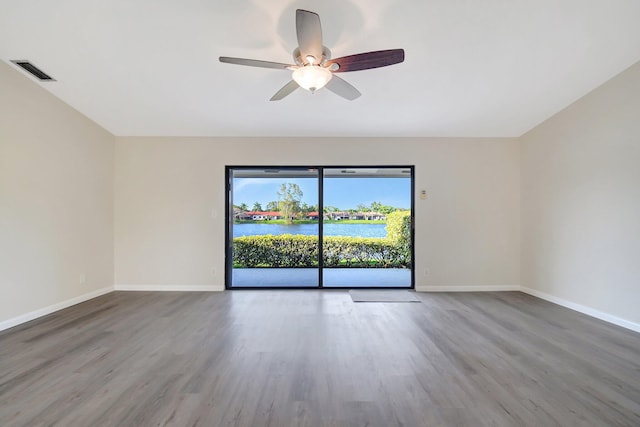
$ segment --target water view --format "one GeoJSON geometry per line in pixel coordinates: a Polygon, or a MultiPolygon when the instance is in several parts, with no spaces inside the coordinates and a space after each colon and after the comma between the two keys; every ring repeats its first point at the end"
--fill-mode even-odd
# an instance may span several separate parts
{"type": "MultiPolygon", "coordinates": [[[[285,224],[253,223],[238,223],[233,225],[233,238],[238,237],[256,235],[265,235],[270,234],[274,235],[287,234],[314,235],[318,235],[318,224],[293,224],[289,225],[285,224]]],[[[382,238],[386,237],[386,224],[382,223],[362,224],[340,224],[331,223],[324,224],[323,235],[328,236],[363,237],[382,238]]]]}

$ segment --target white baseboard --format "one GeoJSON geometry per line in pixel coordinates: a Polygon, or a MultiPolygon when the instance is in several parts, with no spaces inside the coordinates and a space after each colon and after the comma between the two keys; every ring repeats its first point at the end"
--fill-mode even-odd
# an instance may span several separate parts
{"type": "Polygon", "coordinates": [[[119,291],[152,291],[171,292],[175,291],[194,292],[216,292],[225,291],[224,286],[206,285],[143,285],[135,284],[133,285],[121,284],[114,285],[114,290],[119,291]]]}
{"type": "MultiPolygon", "coordinates": [[[[219,292],[224,290],[224,286],[200,285],[131,285],[117,284],[112,287],[106,287],[82,295],[0,322],[0,331],[4,330],[86,301],[108,293],[114,290],[123,291],[195,291],[219,292]]],[[[468,285],[466,286],[416,286],[416,292],[489,292],[520,291],[607,322],[635,331],[640,333],[640,324],[617,317],[586,306],[582,305],[542,292],[532,289],[515,285],[491,286],[478,286],[468,285]]]]}
{"type": "Polygon", "coordinates": [[[496,285],[476,286],[472,285],[452,286],[418,286],[414,289],[418,292],[493,292],[516,291],[520,291],[521,287],[518,285],[496,285]]]}
{"type": "Polygon", "coordinates": [[[525,293],[565,307],[590,316],[637,332],[640,332],[640,324],[633,322],[602,312],[598,310],[563,299],[531,288],[521,287],[520,290],[525,293]]]}
{"type": "Polygon", "coordinates": [[[0,331],[4,330],[49,314],[89,300],[113,291],[113,287],[106,287],[82,295],[77,297],[48,306],[13,318],[0,322],[0,331]]]}

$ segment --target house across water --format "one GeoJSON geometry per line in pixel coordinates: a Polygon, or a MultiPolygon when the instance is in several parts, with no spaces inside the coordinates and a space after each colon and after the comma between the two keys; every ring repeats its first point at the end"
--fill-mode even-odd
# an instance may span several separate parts
{"type": "MultiPolygon", "coordinates": [[[[384,214],[376,212],[354,212],[338,211],[336,212],[329,212],[324,214],[324,219],[332,221],[349,220],[363,220],[382,221],[386,220],[386,216],[384,214]]],[[[234,216],[235,220],[243,221],[244,220],[263,221],[283,219],[283,217],[280,212],[274,211],[241,211],[237,209],[234,209],[234,216]]],[[[305,219],[310,220],[318,220],[319,216],[319,212],[307,212],[303,214],[305,219]]]]}

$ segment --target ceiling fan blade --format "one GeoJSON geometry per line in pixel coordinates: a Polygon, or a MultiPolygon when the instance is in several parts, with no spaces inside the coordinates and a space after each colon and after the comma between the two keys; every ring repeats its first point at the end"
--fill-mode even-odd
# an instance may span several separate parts
{"type": "Polygon", "coordinates": [[[403,62],[404,60],[404,49],[392,49],[390,50],[385,50],[362,53],[329,60],[326,63],[329,68],[334,72],[344,72],[364,70],[387,66],[403,62]],[[335,70],[330,66],[336,63],[339,67],[335,70]]]}
{"type": "Polygon", "coordinates": [[[306,56],[312,56],[316,59],[315,63],[319,64],[322,59],[323,47],[321,25],[319,15],[313,12],[300,9],[296,10],[296,27],[298,43],[302,59],[306,62],[306,56]]]}
{"type": "Polygon", "coordinates": [[[269,101],[277,101],[282,99],[290,94],[298,88],[300,86],[293,80],[291,80],[277,92],[272,97],[269,101]]]}
{"type": "Polygon", "coordinates": [[[233,64],[240,65],[250,66],[263,68],[280,69],[288,69],[294,65],[267,61],[249,59],[228,57],[219,57],[220,62],[233,64]]]}
{"type": "Polygon", "coordinates": [[[325,88],[344,98],[348,100],[354,100],[362,95],[361,93],[352,85],[341,78],[337,76],[333,75],[330,81],[326,84],[325,88]]]}

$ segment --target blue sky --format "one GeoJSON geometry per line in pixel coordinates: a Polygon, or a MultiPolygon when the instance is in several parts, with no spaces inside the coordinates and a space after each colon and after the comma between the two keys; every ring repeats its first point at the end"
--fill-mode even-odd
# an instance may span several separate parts
{"type": "MultiPolygon", "coordinates": [[[[364,204],[368,206],[374,201],[380,202],[385,205],[408,209],[411,204],[410,178],[324,178],[324,206],[336,206],[341,209],[355,209],[358,204],[364,204]]],[[[256,201],[262,204],[263,209],[269,201],[278,201],[277,193],[282,183],[297,183],[303,193],[302,201],[310,205],[318,204],[318,186],[316,178],[234,178],[234,205],[246,203],[250,209],[256,201]]]]}

